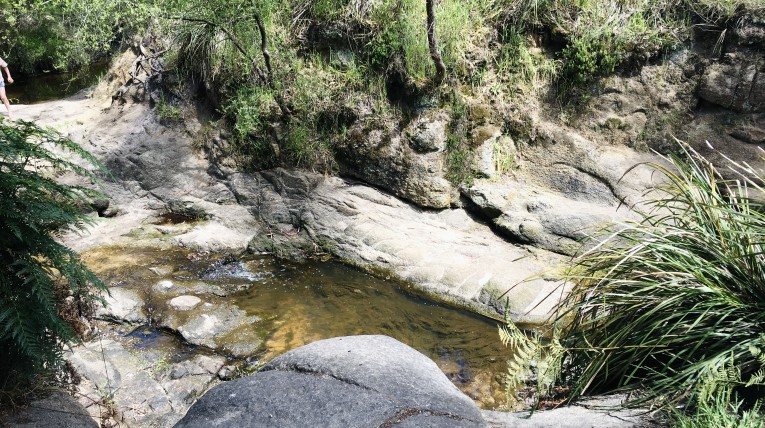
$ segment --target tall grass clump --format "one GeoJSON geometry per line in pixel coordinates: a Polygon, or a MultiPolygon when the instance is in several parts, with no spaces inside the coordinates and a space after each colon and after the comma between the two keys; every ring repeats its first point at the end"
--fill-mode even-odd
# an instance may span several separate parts
{"type": "Polygon", "coordinates": [[[573,316],[566,345],[572,353],[571,364],[578,379],[572,390],[572,397],[599,391],[635,392],[629,403],[685,403],[688,407],[700,409],[717,401],[733,403],[743,400],[742,410],[762,399],[765,378],[765,207],[762,200],[763,177],[747,165],[731,162],[734,179],[724,177],[719,170],[692,149],[683,149],[681,155],[668,155],[652,167],[666,178],[666,183],[654,190],[640,221],[616,224],[606,230],[603,242],[577,259],[568,279],[577,284],[566,300],[569,315],[573,316]]]}

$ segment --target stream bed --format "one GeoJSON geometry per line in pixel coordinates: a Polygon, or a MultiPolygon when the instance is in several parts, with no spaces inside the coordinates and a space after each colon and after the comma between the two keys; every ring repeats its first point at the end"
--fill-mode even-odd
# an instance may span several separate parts
{"type": "MultiPolygon", "coordinates": [[[[484,408],[500,408],[506,400],[502,379],[511,351],[501,344],[497,332],[497,322],[477,315],[420,297],[405,285],[377,278],[336,262],[311,261],[304,263],[287,262],[268,256],[246,256],[239,258],[224,254],[198,253],[180,248],[165,249],[143,248],[103,248],[83,253],[83,259],[112,289],[129,290],[143,300],[149,324],[181,332],[193,341],[197,332],[204,327],[197,320],[217,316],[236,326],[206,342],[200,338],[200,352],[209,352],[208,348],[233,360],[238,358],[262,364],[287,351],[317,340],[346,335],[381,334],[393,337],[432,358],[452,382],[484,408]],[[173,311],[168,302],[179,295],[194,296],[205,302],[188,312],[173,311]],[[232,317],[242,321],[238,324],[231,321],[232,317]]],[[[141,326],[136,332],[124,327],[125,334],[140,335],[147,327],[141,326]]],[[[150,347],[151,341],[140,341],[142,348],[150,347]]]]}

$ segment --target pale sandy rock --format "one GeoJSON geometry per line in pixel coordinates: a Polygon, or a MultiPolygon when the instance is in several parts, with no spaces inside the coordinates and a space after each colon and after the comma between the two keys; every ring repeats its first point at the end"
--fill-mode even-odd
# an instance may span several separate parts
{"type": "Polygon", "coordinates": [[[176,310],[183,311],[187,311],[192,309],[203,301],[198,297],[194,296],[185,295],[172,298],[168,303],[170,307],[176,310]]]}
{"type": "Polygon", "coordinates": [[[128,289],[116,287],[111,287],[108,294],[103,296],[107,306],[97,306],[95,317],[120,322],[137,323],[143,323],[147,321],[143,298],[135,291],[128,289]]]}

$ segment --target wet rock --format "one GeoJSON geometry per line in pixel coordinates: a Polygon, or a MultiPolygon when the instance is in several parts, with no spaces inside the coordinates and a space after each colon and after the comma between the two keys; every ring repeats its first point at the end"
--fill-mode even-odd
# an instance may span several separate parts
{"type": "Polygon", "coordinates": [[[162,265],[164,266],[153,266],[149,268],[149,270],[158,276],[161,277],[169,275],[173,272],[174,268],[172,266],[166,265],[162,265]]]}
{"type": "Polygon", "coordinates": [[[175,285],[172,280],[163,280],[158,282],[155,286],[158,290],[166,291],[172,289],[175,285]]]}
{"type": "Polygon", "coordinates": [[[255,281],[262,278],[264,274],[253,272],[247,268],[244,263],[233,260],[229,260],[224,263],[217,263],[204,272],[201,278],[204,280],[217,280],[230,278],[237,279],[241,279],[249,281],[255,281]]]}
{"type": "Polygon", "coordinates": [[[202,302],[199,297],[193,296],[183,295],[185,296],[179,296],[172,299],[167,304],[172,308],[176,310],[183,311],[187,311],[192,309],[202,302]]]}
{"type": "Polygon", "coordinates": [[[22,428],[98,428],[98,424],[94,421],[82,405],[70,395],[64,392],[57,391],[44,398],[33,401],[30,405],[19,412],[5,417],[0,417],[0,425],[5,427],[22,428]]]}
{"type": "Polygon", "coordinates": [[[178,332],[187,341],[192,344],[205,346],[214,349],[224,350],[236,356],[249,356],[257,350],[261,343],[261,339],[250,326],[260,320],[257,316],[250,316],[244,311],[231,304],[205,304],[196,306],[192,309],[179,313],[171,311],[160,315],[158,321],[161,326],[178,332]]]}
{"type": "Polygon", "coordinates": [[[238,426],[342,426],[353,427],[386,426],[471,427],[485,426],[478,408],[443,375],[434,362],[406,345],[386,336],[356,336],[321,340],[294,350],[274,359],[260,373],[228,382],[210,390],[192,407],[176,427],[202,427],[224,424],[238,426]]]}
{"type": "Polygon", "coordinates": [[[106,307],[98,306],[95,314],[96,318],[129,323],[143,323],[147,322],[147,316],[145,311],[143,298],[136,291],[118,287],[113,287],[109,288],[109,294],[103,297],[106,302],[106,307]]]}

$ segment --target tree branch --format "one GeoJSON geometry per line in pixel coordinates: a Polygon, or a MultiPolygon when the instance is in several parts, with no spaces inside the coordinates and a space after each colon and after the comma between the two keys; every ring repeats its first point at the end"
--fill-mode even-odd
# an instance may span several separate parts
{"type": "Polygon", "coordinates": [[[223,32],[241,54],[245,56],[249,60],[259,79],[260,79],[264,82],[268,82],[268,78],[257,64],[254,58],[249,55],[241,43],[235,35],[223,26],[203,18],[185,17],[170,17],[170,19],[183,21],[201,23],[217,28],[223,32]]]}
{"type": "Polygon", "coordinates": [[[438,86],[442,82],[445,76],[446,69],[437,45],[435,30],[434,0],[426,0],[427,24],[427,29],[428,43],[430,54],[436,69],[436,73],[434,81],[438,86]]]}

